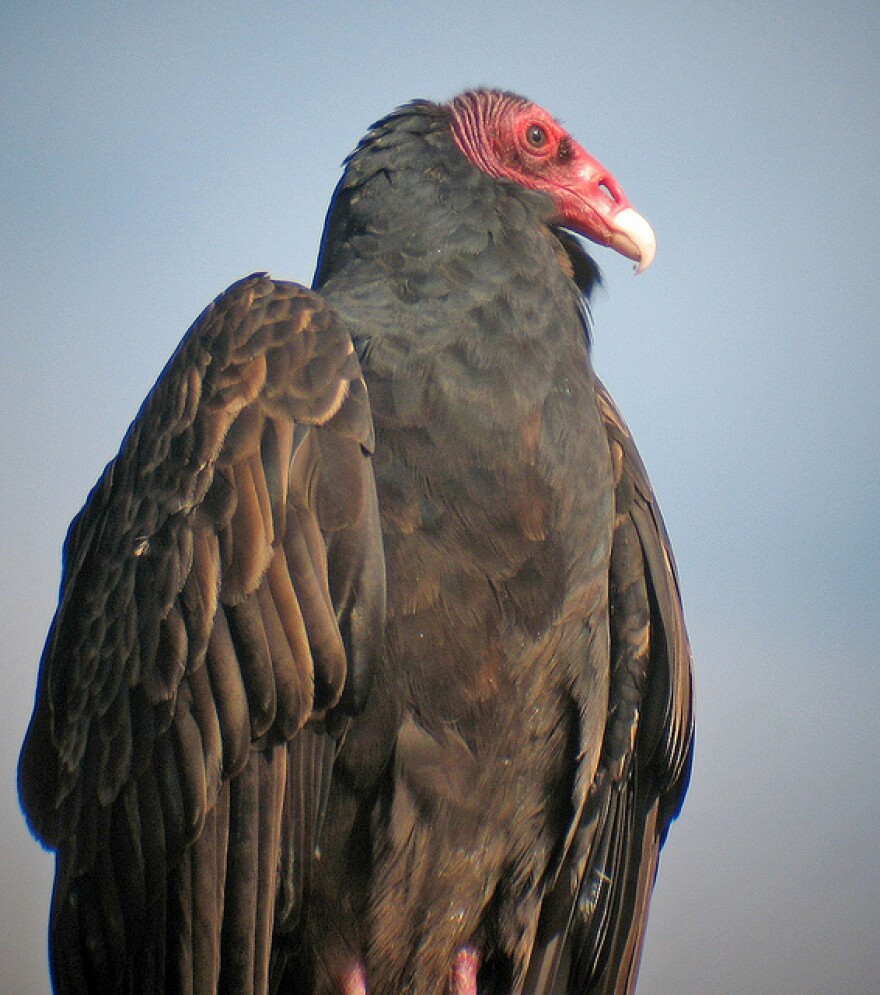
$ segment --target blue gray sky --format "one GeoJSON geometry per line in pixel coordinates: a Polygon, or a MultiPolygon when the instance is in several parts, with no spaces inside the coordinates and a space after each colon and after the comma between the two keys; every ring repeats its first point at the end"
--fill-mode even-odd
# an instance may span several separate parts
{"type": "Polygon", "coordinates": [[[880,310],[877,293],[880,246],[879,8],[876,3],[497,2],[326,3],[7,3],[0,6],[0,659],[0,956],[5,990],[23,995],[48,991],[44,941],[52,860],[29,838],[18,810],[12,773],[31,703],[39,651],[55,605],[63,533],[182,333],[206,303],[234,279],[255,270],[310,281],[324,214],[344,156],[374,119],[413,96],[444,100],[468,85],[514,89],[545,105],[611,171],[658,232],[659,252],[652,270],[635,280],[626,261],[598,249],[607,283],[595,306],[595,364],[630,422],[662,502],[679,563],[697,668],[698,739],[692,790],[662,858],[639,995],[874,993],[880,981],[880,791],[878,562],[880,558],[880,310]]]}

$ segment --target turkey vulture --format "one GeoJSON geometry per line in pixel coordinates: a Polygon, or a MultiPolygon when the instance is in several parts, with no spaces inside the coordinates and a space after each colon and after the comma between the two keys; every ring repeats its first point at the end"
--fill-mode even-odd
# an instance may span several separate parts
{"type": "Polygon", "coordinates": [[[672,553],[654,496],[630,433],[590,363],[588,299],[600,276],[576,234],[613,248],[645,268],[654,256],[654,234],[611,176],[541,108],[511,93],[477,89],[440,104],[416,100],[375,124],[348,159],[328,213],[313,290],[257,273],[233,285],[206,309],[184,337],[67,534],[59,605],[41,661],[35,707],[19,764],[20,793],[30,827],[57,856],[51,915],[51,970],[58,993],[343,993],[349,995],[631,992],[660,848],[686,790],[692,747],[690,659],[672,553]]]}

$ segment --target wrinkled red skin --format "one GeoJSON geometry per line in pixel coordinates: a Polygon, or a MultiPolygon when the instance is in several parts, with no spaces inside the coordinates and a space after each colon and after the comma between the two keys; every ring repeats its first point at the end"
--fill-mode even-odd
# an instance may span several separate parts
{"type": "Polygon", "coordinates": [[[461,94],[447,105],[454,139],[461,150],[478,168],[494,177],[509,180],[527,188],[550,194],[557,206],[556,222],[599,244],[609,246],[646,268],[653,257],[653,249],[633,241],[625,221],[617,222],[623,212],[634,210],[615,177],[579,145],[547,111],[531,102],[507,93],[493,91],[461,94]]]}

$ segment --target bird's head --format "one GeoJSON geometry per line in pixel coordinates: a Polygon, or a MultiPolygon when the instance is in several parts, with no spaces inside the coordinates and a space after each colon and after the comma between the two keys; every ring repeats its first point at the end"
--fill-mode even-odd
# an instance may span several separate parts
{"type": "Polygon", "coordinates": [[[495,90],[472,90],[455,97],[446,105],[455,142],[467,158],[478,168],[493,177],[508,180],[551,196],[557,209],[553,222],[572,230],[597,243],[611,247],[636,263],[636,273],[651,265],[656,249],[656,240],[651,226],[630,204],[614,177],[579,145],[548,112],[531,102],[515,95],[495,90]]]}

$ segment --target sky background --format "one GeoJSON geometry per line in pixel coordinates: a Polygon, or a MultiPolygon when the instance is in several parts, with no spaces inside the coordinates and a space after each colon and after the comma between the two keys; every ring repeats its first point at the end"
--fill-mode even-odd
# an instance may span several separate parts
{"type": "Polygon", "coordinates": [[[658,232],[659,253],[652,270],[635,280],[626,261],[598,249],[607,284],[595,305],[595,363],[631,425],[659,495],[678,559],[696,664],[697,748],[691,793],[662,857],[638,995],[867,994],[880,991],[880,603],[880,341],[880,193],[880,4],[868,3],[459,2],[54,3],[0,4],[0,502],[0,990],[18,995],[47,992],[45,928],[53,862],[29,837],[17,806],[13,769],[31,707],[38,658],[56,599],[63,534],[181,335],[205,304],[233,280],[255,270],[309,282],[326,209],[344,156],[374,119],[415,96],[443,100],[471,84],[515,89],[544,105],[611,171],[658,232]]]}

